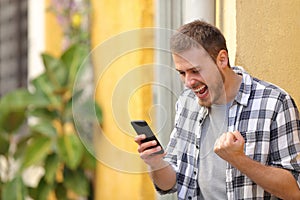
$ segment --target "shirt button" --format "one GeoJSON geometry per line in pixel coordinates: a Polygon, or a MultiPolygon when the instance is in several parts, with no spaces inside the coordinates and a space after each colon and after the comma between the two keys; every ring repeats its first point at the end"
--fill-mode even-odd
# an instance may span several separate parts
{"type": "Polygon", "coordinates": [[[188,196],[188,199],[191,200],[193,198],[190,196],[188,196]]]}
{"type": "Polygon", "coordinates": [[[196,145],[196,148],[199,149],[199,145],[196,145]]]}
{"type": "Polygon", "coordinates": [[[194,175],[198,174],[196,173],[198,172],[194,171],[194,175]]]}

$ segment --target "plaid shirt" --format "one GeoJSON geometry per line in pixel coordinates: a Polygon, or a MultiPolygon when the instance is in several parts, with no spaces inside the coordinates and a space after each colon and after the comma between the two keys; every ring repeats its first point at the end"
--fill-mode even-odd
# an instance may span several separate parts
{"type": "MultiPolygon", "coordinates": [[[[273,166],[289,170],[300,185],[300,126],[299,113],[293,100],[286,92],[275,86],[252,77],[239,67],[233,67],[235,72],[242,75],[242,83],[239,91],[229,110],[228,131],[239,130],[245,140],[245,147],[244,151],[247,156],[265,165],[273,166]]],[[[166,150],[167,154],[165,160],[170,163],[177,173],[177,183],[174,188],[169,191],[161,191],[158,187],[157,190],[162,194],[176,192],[179,200],[194,199],[199,199],[200,189],[198,185],[197,178],[199,170],[199,148],[201,132],[201,125],[208,112],[206,108],[199,106],[197,98],[191,90],[187,89],[183,91],[176,104],[175,128],[172,132],[168,146],[166,150]]],[[[227,162],[226,175],[226,191],[228,200],[249,199],[277,199],[247,177],[227,162]]]]}

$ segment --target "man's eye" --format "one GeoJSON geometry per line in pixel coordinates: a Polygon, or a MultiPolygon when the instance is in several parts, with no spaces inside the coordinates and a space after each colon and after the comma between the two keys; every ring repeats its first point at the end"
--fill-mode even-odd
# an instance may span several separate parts
{"type": "Polygon", "coordinates": [[[178,73],[182,76],[185,76],[185,72],[180,72],[178,73]]]}

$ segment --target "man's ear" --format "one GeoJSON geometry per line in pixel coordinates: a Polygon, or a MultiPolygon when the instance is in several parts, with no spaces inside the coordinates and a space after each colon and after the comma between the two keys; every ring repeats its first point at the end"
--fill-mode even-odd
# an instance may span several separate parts
{"type": "Polygon", "coordinates": [[[229,63],[229,61],[228,54],[226,50],[220,50],[217,57],[216,61],[218,66],[221,68],[223,68],[228,67],[229,63]]]}

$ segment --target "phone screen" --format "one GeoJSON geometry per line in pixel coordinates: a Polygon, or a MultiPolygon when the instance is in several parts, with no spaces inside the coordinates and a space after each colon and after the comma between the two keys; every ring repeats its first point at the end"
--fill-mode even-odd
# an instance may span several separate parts
{"type": "Polygon", "coordinates": [[[138,135],[144,134],[146,135],[146,139],[142,140],[142,142],[146,142],[154,140],[156,140],[157,144],[158,145],[154,146],[153,146],[149,148],[154,148],[158,146],[161,146],[161,151],[154,153],[156,154],[160,154],[164,153],[163,147],[162,146],[159,142],[158,140],[149,126],[146,121],[142,120],[137,120],[135,121],[131,121],[131,123],[133,127],[138,135]]]}

